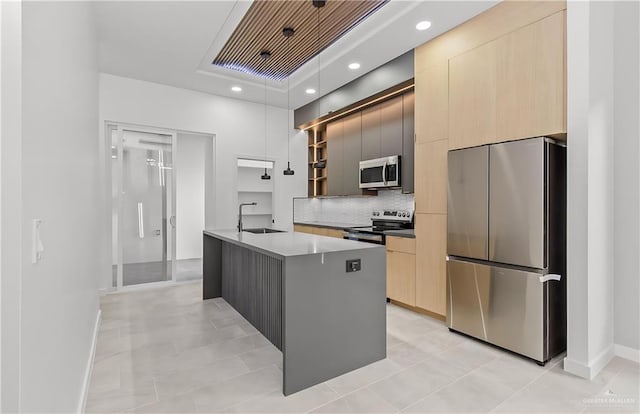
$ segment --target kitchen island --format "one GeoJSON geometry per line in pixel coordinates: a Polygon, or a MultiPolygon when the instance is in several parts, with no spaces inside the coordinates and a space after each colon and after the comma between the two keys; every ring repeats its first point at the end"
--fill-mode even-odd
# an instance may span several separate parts
{"type": "Polygon", "coordinates": [[[290,232],[258,234],[228,230],[204,231],[203,280],[203,299],[222,297],[281,351],[283,356],[283,394],[288,395],[371,363],[386,357],[386,254],[383,246],[302,233],[290,232]]]}

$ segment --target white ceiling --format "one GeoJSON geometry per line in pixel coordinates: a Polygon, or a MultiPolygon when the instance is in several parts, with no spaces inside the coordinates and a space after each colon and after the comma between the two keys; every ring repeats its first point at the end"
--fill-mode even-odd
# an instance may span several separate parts
{"type": "MultiPolygon", "coordinates": [[[[214,94],[264,103],[264,79],[212,65],[212,61],[251,4],[249,0],[219,0],[215,1],[104,1],[95,3],[99,42],[99,63],[101,72],[214,94]],[[232,92],[230,88],[235,85],[242,86],[243,92],[232,92]]],[[[320,55],[320,94],[325,94],[454,27],[496,4],[496,0],[474,1],[454,1],[391,0],[386,5],[333,44],[320,55]],[[433,22],[431,28],[422,32],[415,30],[415,24],[423,19],[433,22]],[[362,65],[357,71],[348,70],[347,65],[355,61],[362,65]]],[[[317,89],[318,60],[313,59],[293,73],[289,80],[291,87],[290,108],[297,108],[315,99],[319,95],[307,95],[304,90],[310,87],[317,89]]],[[[270,105],[287,107],[287,80],[281,82],[269,81],[267,101],[270,105]]]]}

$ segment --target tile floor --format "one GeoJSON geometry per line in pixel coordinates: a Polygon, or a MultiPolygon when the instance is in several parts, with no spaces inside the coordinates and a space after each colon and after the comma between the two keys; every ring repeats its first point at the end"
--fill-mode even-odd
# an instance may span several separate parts
{"type": "Polygon", "coordinates": [[[638,379],[640,372],[639,365],[616,357],[592,382],[564,373],[560,356],[544,367],[448,331],[443,323],[392,305],[388,305],[388,358],[287,397],[282,396],[282,369],[280,352],[250,325],[222,299],[201,300],[201,282],[192,282],[163,288],[109,295],[102,298],[102,318],[86,412],[198,413],[213,412],[246,413],[330,413],[523,412],[639,412],[638,379]]]}
{"type": "MultiPolygon", "coordinates": [[[[123,285],[128,286],[167,280],[166,273],[171,273],[171,260],[167,264],[167,270],[163,272],[163,262],[149,262],[126,264],[123,265],[123,285]]],[[[194,259],[182,259],[176,261],[176,272],[174,276],[174,281],[181,282],[202,279],[202,258],[194,259]]],[[[117,266],[112,264],[112,285],[114,288],[117,284],[117,266]]]]}

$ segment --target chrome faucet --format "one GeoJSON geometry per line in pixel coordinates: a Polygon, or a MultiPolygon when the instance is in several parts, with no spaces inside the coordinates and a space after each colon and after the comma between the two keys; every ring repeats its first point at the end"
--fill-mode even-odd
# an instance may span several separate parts
{"type": "Polygon", "coordinates": [[[249,203],[241,203],[239,204],[238,215],[238,224],[237,228],[239,232],[243,232],[242,215],[242,208],[245,206],[254,206],[258,204],[255,202],[251,202],[249,203]]]}

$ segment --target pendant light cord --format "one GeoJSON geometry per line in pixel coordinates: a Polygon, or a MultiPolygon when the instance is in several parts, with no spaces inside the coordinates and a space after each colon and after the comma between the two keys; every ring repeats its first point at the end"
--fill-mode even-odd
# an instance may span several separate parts
{"type": "Polygon", "coordinates": [[[318,87],[317,93],[318,99],[318,119],[321,114],[320,101],[321,93],[320,95],[321,85],[321,79],[320,72],[321,68],[320,61],[320,7],[317,7],[317,53],[318,75],[318,81],[317,79],[318,87]]]}
{"type": "MultiPolygon", "coordinates": [[[[288,152],[287,155],[288,167],[289,169],[290,157],[290,134],[291,130],[290,113],[291,109],[290,108],[290,79],[291,73],[287,77],[287,135],[287,148],[288,152]]],[[[290,57],[290,35],[287,39],[287,53],[290,57]]]]}
{"type": "MultiPolygon", "coordinates": [[[[261,179],[266,180],[270,180],[271,178],[267,172],[267,134],[268,136],[267,127],[268,123],[267,110],[267,77],[263,72],[264,80],[264,110],[265,118],[264,141],[264,173],[261,177],[261,179]]],[[[266,69],[267,65],[267,61],[271,55],[266,49],[265,51],[261,52],[262,58],[263,56],[265,69],[266,69]]]]}
{"type": "Polygon", "coordinates": [[[265,175],[266,173],[267,149],[267,96],[267,79],[265,75],[264,80],[264,103],[265,125],[265,144],[264,151],[265,171],[265,175]]]}

